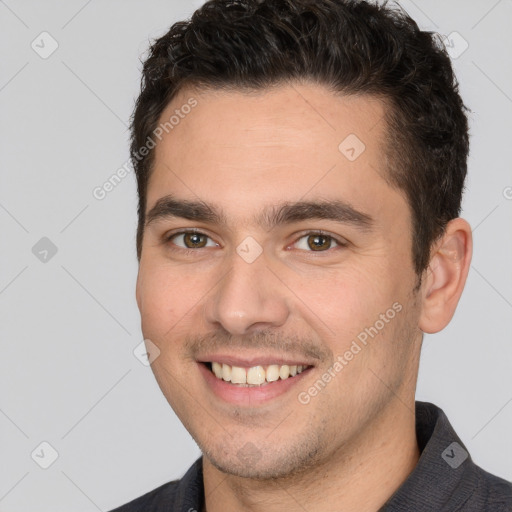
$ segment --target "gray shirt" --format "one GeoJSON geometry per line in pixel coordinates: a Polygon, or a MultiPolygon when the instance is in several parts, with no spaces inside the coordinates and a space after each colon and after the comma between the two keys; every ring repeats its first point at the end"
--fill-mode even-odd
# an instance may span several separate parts
{"type": "MultiPolygon", "coordinates": [[[[473,462],[464,445],[453,429],[443,411],[434,404],[416,401],[416,434],[421,456],[415,468],[405,481],[378,512],[512,512],[512,484],[483,470],[473,462]]],[[[204,500],[202,457],[193,464],[182,478],[165,484],[121,507],[110,512],[201,512],[204,500]]]]}

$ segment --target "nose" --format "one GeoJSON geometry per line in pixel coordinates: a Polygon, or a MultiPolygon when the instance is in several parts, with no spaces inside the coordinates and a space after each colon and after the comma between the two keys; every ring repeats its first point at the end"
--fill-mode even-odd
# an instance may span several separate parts
{"type": "Polygon", "coordinates": [[[263,252],[255,261],[249,262],[244,259],[234,250],[229,263],[229,269],[218,285],[213,293],[209,294],[205,310],[206,320],[212,324],[220,325],[227,331],[234,335],[243,335],[256,330],[270,329],[284,325],[289,315],[289,307],[287,303],[286,289],[283,284],[268,267],[266,259],[263,252]]]}

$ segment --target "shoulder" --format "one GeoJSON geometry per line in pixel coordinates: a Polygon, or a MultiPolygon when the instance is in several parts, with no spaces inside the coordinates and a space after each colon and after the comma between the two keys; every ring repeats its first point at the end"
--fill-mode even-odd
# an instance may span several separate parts
{"type": "Polygon", "coordinates": [[[110,511],[111,512],[144,512],[151,511],[156,512],[172,510],[171,506],[175,505],[177,490],[179,486],[180,480],[175,480],[164,484],[157,488],[121,506],[110,511]]]}
{"type": "Polygon", "coordinates": [[[117,508],[109,512],[168,512],[172,510],[200,510],[204,497],[202,471],[202,455],[192,465],[181,479],[177,479],[166,483],[139,497],[117,508]]]}
{"type": "MultiPolygon", "coordinates": [[[[466,504],[468,510],[477,510],[499,512],[512,512],[512,483],[488,472],[484,470],[480,467],[475,465],[475,471],[477,479],[477,483],[474,490],[466,504]]],[[[466,506],[461,509],[466,511],[466,506]]]]}

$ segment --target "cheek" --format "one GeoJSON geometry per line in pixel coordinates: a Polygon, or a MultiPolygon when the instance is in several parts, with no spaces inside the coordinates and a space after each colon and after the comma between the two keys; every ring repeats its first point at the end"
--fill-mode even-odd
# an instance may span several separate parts
{"type": "Polygon", "coordinates": [[[148,264],[140,268],[137,288],[142,325],[144,336],[149,337],[161,338],[177,325],[185,320],[187,313],[198,299],[194,290],[198,290],[194,283],[175,270],[153,264],[148,264]]]}
{"type": "Polygon", "coordinates": [[[353,269],[339,270],[328,272],[323,271],[306,279],[299,280],[294,286],[297,296],[303,300],[296,303],[303,304],[317,315],[317,323],[325,323],[324,327],[330,335],[343,340],[366,326],[370,321],[374,322],[379,313],[391,306],[388,289],[390,285],[385,280],[376,276],[375,272],[370,271],[366,272],[352,268],[353,269]]]}
{"type": "Polygon", "coordinates": [[[298,284],[297,295],[302,298],[306,307],[297,302],[302,311],[300,315],[308,315],[311,319],[313,329],[319,333],[336,357],[346,355],[343,360],[352,367],[351,374],[358,379],[359,368],[366,366],[372,360],[381,365],[385,363],[396,349],[395,340],[402,328],[405,314],[401,305],[405,304],[406,287],[400,277],[383,264],[366,268],[352,268],[342,271],[318,273],[315,279],[311,278],[307,287],[302,279],[298,284]],[[311,315],[312,310],[316,315],[311,315]]]}

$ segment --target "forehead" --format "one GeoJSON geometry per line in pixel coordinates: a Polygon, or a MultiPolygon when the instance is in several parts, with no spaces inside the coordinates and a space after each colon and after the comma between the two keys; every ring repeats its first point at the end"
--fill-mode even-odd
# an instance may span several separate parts
{"type": "Polygon", "coordinates": [[[384,141],[385,129],[384,115],[387,107],[383,100],[370,95],[347,95],[335,94],[319,84],[302,84],[275,86],[269,89],[247,92],[236,90],[205,90],[190,88],[183,89],[164,110],[158,124],[162,126],[171,119],[172,125],[162,134],[167,143],[158,145],[157,153],[164,153],[168,144],[177,146],[193,144],[211,152],[216,148],[228,159],[231,155],[244,153],[248,148],[255,148],[254,155],[268,156],[268,150],[278,152],[295,150],[298,160],[301,153],[311,155],[312,150],[323,151],[339,156],[339,145],[348,135],[354,135],[371,150],[373,146],[384,141]],[[197,103],[193,109],[186,106],[193,102],[197,103]]]}
{"type": "Polygon", "coordinates": [[[147,208],[151,208],[160,198],[170,193],[186,199],[231,205],[233,211],[248,212],[252,217],[262,203],[302,200],[321,196],[327,199],[341,198],[358,208],[373,202],[373,211],[389,207],[384,201],[377,201],[378,195],[400,195],[383,180],[386,170],[386,125],[384,118],[387,107],[383,101],[368,95],[336,95],[319,84],[294,84],[255,92],[183,89],[166,108],[160,118],[160,126],[167,126],[156,146],[153,170],[148,186],[147,208]]]}

